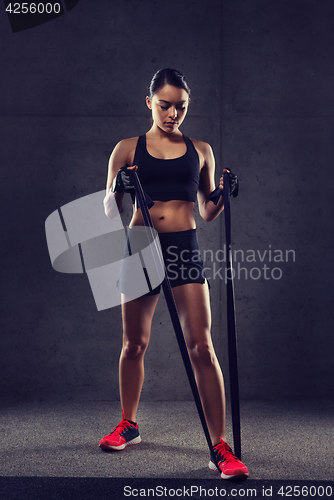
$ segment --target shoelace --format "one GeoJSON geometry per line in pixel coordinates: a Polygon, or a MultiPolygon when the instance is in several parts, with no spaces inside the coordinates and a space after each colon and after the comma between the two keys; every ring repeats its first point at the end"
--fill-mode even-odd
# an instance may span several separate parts
{"type": "Polygon", "coordinates": [[[123,419],[111,432],[109,435],[111,435],[117,431],[121,432],[120,433],[124,430],[126,430],[127,427],[131,426],[131,425],[128,421],[123,419]]]}
{"type": "Polygon", "coordinates": [[[217,456],[218,460],[219,461],[240,462],[240,461],[233,453],[231,449],[228,444],[223,443],[221,443],[214,447],[214,450],[217,456]]]}

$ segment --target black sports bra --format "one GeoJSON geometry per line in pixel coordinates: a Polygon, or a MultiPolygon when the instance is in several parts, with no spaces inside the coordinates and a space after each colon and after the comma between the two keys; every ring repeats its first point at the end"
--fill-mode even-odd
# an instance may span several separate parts
{"type": "Polygon", "coordinates": [[[143,189],[153,201],[155,200],[159,201],[182,200],[195,202],[198,190],[200,171],[198,154],[191,140],[187,137],[183,136],[187,149],[186,153],[180,157],[172,159],[161,159],[151,156],[148,152],[146,146],[146,135],[142,135],[138,139],[133,164],[138,166],[137,173],[141,182],[143,189]]]}

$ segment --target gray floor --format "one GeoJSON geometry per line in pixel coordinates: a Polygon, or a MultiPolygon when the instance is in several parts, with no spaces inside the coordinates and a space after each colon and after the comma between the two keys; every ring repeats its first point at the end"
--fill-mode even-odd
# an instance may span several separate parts
{"type": "MultiPolygon", "coordinates": [[[[0,476],[7,476],[127,478],[178,478],[217,479],[217,474],[207,468],[209,456],[200,423],[193,402],[141,402],[138,414],[142,443],[136,446],[129,447],[122,452],[103,452],[98,446],[98,442],[120,419],[120,407],[118,402],[90,402],[83,403],[49,404],[23,404],[2,409],[0,414],[1,428],[1,466],[0,476]]],[[[252,479],[265,479],[332,480],[334,476],[333,465],[334,445],[333,437],[334,407],[332,402],[283,402],[241,401],[243,461],[248,465],[252,479]]],[[[231,442],[231,424],[228,410],[228,435],[231,442]]]]}

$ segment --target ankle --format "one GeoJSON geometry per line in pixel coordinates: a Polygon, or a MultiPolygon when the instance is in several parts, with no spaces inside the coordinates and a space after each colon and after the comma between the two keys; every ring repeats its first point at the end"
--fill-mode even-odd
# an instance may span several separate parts
{"type": "Polygon", "coordinates": [[[137,425],[137,422],[126,418],[123,419],[125,420],[131,424],[135,426],[137,425]]]}
{"type": "Polygon", "coordinates": [[[225,442],[223,443],[227,444],[226,437],[221,437],[219,436],[218,438],[214,439],[212,439],[213,447],[217,446],[218,445],[222,442],[225,442]]]}
{"type": "Polygon", "coordinates": [[[123,408],[122,411],[122,419],[127,421],[135,425],[136,425],[136,413],[128,412],[124,412],[123,408]]]}

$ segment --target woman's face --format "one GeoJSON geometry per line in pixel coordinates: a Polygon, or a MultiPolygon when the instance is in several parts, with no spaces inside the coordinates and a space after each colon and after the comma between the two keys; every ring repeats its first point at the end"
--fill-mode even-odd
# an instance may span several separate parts
{"type": "Polygon", "coordinates": [[[147,97],[146,102],[148,107],[152,112],[152,116],[154,124],[167,133],[172,133],[176,131],[184,120],[187,112],[189,101],[189,95],[184,89],[175,87],[167,84],[155,93],[152,98],[147,97]]]}

